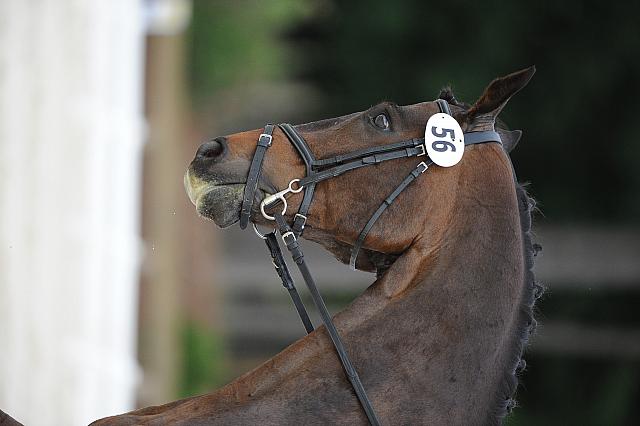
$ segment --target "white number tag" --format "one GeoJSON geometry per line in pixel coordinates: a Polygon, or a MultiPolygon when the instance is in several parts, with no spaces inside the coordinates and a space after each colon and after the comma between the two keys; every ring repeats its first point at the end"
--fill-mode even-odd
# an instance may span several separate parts
{"type": "Polygon", "coordinates": [[[425,131],[425,145],[427,153],[432,161],[436,164],[443,167],[450,167],[456,165],[462,158],[464,151],[464,136],[461,128],[457,121],[450,115],[443,113],[437,113],[430,117],[427,123],[425,131]]]}

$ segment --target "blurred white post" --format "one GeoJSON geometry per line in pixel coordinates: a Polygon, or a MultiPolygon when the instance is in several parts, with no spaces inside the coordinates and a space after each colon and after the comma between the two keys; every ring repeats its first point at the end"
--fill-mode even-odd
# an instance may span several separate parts
{"type": "Polygon", "coordinates": [[[134,0],[87,1],[67,0],[1,0],[0,5],[0,408],[27,425],[81,425],[97,418],[132,409],[139,375],[136,357],[137,298],[141,244],[139,233],[141,157],[143,134],[142,108],[144,51],[144,20],[141,2],[134,0]]]}

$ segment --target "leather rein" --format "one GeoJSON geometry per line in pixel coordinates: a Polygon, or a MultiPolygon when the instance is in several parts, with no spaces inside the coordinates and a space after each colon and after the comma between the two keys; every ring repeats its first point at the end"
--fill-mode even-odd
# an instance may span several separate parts
{"type": "MultiPolygon", "coordinates": [[[[395,159],[411,157],[425,157],[381,204],[363,227],[351,250],[350,267],[355,270],[358,254],[369,232],[384,212],[402,192],[434,163],[427,155],[425,138],[417,138],[364,149],[323,159],[316,159],[302,136],[288,123],[278,125],[303,159],[306,169],[306,177],[293,179],[285,189],[264,198],[260,205],[260,211],[267,220],[274,221],[284,243],[301,273],[337,353],[344,370],[371,425],[376,426],[380,423],[358,375],[350,360],[328,310],[304,259],[298,240],[304,229],[316,184],[352,170],[395,159]],[[304,191],[303,199],[291,225],[284,218],[288,206],[286,195],[304,191]],[[283,203],[282,210],[271,215],[267,211],[283,203]]],[[[245,229],[248,225],[266,152],[272,143],[275,125],[267,124],[259,138],[246,183],[240,215],[240,228],[245,229]]],[[[261,234],[253,223],[255,233],[266,242],[276,271],[290,296],[307,332],[311,333],[314,329],[305,307],[297,291],[276,237],[275,230],[267,234],[261,234]]],[[[464,133],[464,146],[493,142],[502,143],[499,133],[493,131],[464,133]]],[[[437,99],[440,112],[451,115],[449,105],[445,100],[437,99]]]]}

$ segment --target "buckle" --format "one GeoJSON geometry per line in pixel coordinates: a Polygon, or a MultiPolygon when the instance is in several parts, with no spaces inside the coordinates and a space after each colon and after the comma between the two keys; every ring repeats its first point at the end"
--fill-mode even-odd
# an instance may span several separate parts
{"type": "Polygon", "coordinates": [[[421,144],[415,147],[419,150],[419,151],[417,155],[415,156],[422,156],[426,155],[426,149],[425,144],[421,144]]]}
{"type": "Polygon", "coordinates": [[[299,213],[296,213],[294,217],[294,227],[296,223],[299,216],[302,220],[299,231],[300,230],[301,232],[304,228],[307,220],[307,217],[306,216],[299,213]]]}
{"type": "Polygon", "coordinates": [[[419,171],[421,174],[425,172],[428,168],[429,166],[424,162],[420,162],[418,165],[418,167],[421,167],[421,171],[420,169],[419,171]]]}
{"type": "Polygon", "coordinates": [[[266,138],[267,140],[267,146],[271,146],[272,142],[272,135],[264,133],[261,133],[259,137],[259,141],[262,142],[263,138],[266,138]]]}
{"type": "Polygon", "coordinates": [[[287,237],[292,237],[295,242],[297,239],[295,235],[292,231],[287,231],[289,232],[285,232],[282,236],[282,239],[285,244],[285,245],[289,243],[286,240],[287,237]]]}

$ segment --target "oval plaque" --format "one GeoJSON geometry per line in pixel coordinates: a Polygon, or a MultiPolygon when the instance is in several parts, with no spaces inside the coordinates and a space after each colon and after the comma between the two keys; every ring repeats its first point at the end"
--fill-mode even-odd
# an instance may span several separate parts
{"type": "Polygon", "coordinates": [[[464,135],[460,126],[456,120],[450,115],[443,113],[438,113],[431,116],[426,124],[425,135],[425,148],[431,160],[436,164],[443,167],[450,167],[456,165],[462,158],[464,151],[464,135]]]}

